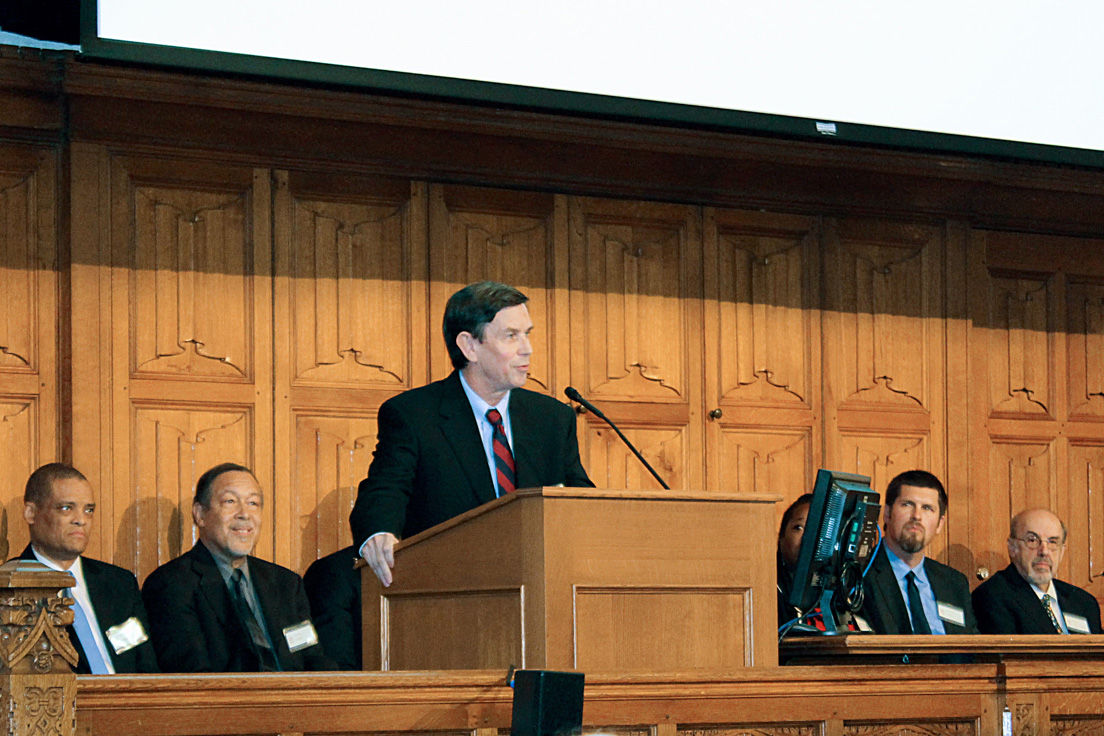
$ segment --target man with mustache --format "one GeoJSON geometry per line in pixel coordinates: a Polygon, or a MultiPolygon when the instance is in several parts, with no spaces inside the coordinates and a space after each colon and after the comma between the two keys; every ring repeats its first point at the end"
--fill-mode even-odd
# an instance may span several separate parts
{"type": "Polygon", "coordinates": [[[944,527],[948,496],[940,480],[928,471],[910,470],[896,476],[887,486],[883,516],[883,540],[865,579],[863,615],[877,634],[976,634],[978,630],[972,607],[968,581],[963,574],[926,556],[925,551],[944,527]]]}
{"type": "Polygon", "coordinates": [[[1095,597],[1080,588],[1056,579],[1055,574],[1063,556],[1067,535],[1066,525],[1054,514],[1047,509],[1028,509],[1012,517],[1007,545],[1011,564],[980,585],[973,593],[973,601],[982,634],[1101,634],[1100,606],[1095,597]]]}
{"type": "Polygon", "coordinates": [[[161,669],[166,672],[243,672],[333,670],[338,666],[325,655],[313,625],[302,579],[295,572],[250,555],[260,534],[264,496],[252,471],[241,465],[226,462],[207,470],[197,481],[192,511],[199,539],[190,551],[156,569],[146,580],[142,593],[149,614],[154,645],[161,669]]]}

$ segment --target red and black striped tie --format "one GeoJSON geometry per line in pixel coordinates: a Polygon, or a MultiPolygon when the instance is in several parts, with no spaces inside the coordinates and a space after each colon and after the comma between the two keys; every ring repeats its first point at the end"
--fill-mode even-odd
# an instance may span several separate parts
{"type": "Polygon", "coordinates": [[[492,408],[487,412],[486,417],[493,429],[493,448],[497,481],[502,494],[511,493],[516,489],[515,462],[511,452],[500,412],[492,408]]]}

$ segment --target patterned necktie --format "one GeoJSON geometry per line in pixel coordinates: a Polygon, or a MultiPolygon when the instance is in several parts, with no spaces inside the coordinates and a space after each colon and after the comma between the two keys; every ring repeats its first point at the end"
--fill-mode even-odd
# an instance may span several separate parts
{"type": "Polygon", "coordinates": [[[73,594],[72,588],[67,592],[74,600],[73,608],[74,616],[73,627],[79,641],[92,674],[110,674],[103,656],[96,643],[90,623],[82,606],[73,594]]]}
{"type": "Polygon", "coordinates": [[[498,410],[493,408],[487,411],[486,417],[493,429],[493,448],[497,481],[502,495],[513,492],[516,488],[515,463],[505,431],[501,414],[498,410]]]}
{"type": "Polygon", "coordinates": [[[1061,626],[1058,621],[1051,605],[1052,597],[1048,594],[1044,594],[1041,599],[1051,621],[1058,633],[1064,633],[1061,626]]]}
{"type": "Polygon", "coordinates": [[[241,569],[235,569],[231,576],[230,593],[240,619],[249,634],[254,650],[258,657],[260,671],[282,671],[271,643],[266,633],[248,600],[246,592],[244,575],[241,569]]]}
{"type": "Polygon", "coordinates": [[[912,621],[912,634],[931,634],[931,630],[928,624],[921,599],[914,572],[910,571],[906,574],[909,610],[912,621]]]}

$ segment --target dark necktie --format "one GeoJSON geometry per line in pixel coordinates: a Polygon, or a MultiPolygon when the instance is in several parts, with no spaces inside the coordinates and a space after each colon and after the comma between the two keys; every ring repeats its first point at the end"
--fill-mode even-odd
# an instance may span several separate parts
{"type": "Polygon", "coordinates": [[[912,634],[931,634],[931,630],[928,624],[921,599],[914,572],[910,571],[906,574],[909,610],[912,621],[912,634]]]}
{"type": "Polygon", "coordinates": [[[1059,634],[1064,633],[1056,617],[1053,609],[1050,604],[1052,597],[1048,594],[1044,594],[1041,599],[1042,602],[1048,614],[1051,621],[1059,634]]]}
{"type": "Polygon", "coordinates": [[[493,449],[497,482],[502,494],[512,493],[516,488],[515,465],[514,460],[505,431],[501,414],[498,410],[493,408],[487,411],[486,417],[493,429],[493,449]]]}
{"type": "Polygon", "coordinates": [[[249,634],[253,648],[258,657],[260,671],[282,671],[277,658],[268,637],[248,601],[245,586],[245,579],[241,569],[237,569],[232,572],[230,590],[231,596],[240,619],[249,634]]]}

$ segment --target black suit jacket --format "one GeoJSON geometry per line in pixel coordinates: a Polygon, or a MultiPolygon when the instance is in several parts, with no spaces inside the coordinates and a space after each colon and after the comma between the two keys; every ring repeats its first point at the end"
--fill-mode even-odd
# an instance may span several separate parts
{"type": "MultiPolygon", "coordinates": [[[[973,603],[981,632],[987,634],[1057,634],[1056,630],[1043,604],[1029,584],[1018,572],[1012,564],[979,586],[973,593],[973,603]]],[[[1101,634],[1100,607],[1094,596],[1075,586],[1056,579],[1054,583],[1058,597],[1058,603],[1063,613],[1071,613],[1084,617],[1088,622],[1092,634],[1101,634]]]]}
{"type": "Polygon", "coordinates": [[[357,546],[350,546],[322,558],[311,564],[303,578],[307,596],[310,603],[312,618],[325,653],[343,669],[360,670],[362,666],[361,572],[353,567],[359,558],[357,546]]]}
{"type": "MultiPolygon", "coordinates": [[[[146,580],[142,592],[150,618],[154,646],[160,666],[164,672],[257,672],[261,667],[247,631],[236,613],[229,591],[212,555],[202,542],[198,542],[190,551],[156,569],[146,580]]],[[[325,656],[319,643],[293,653],[289,649],[283,630],[310,619],[310,609],[299,574],[278,565],[250,556],[248,562],[251,582],[262,609],[269,635],[283,670],[289,671],[337,669],[335,663],[325,656]]]]}
{"type": "MultiPolygon", "coordinates": [[[[456,371],[447,378],[393,397],[381,406],[378,416],[378,442],[367,477],[360,485],[350,520],[355,544],[359,546],[371,535],[385,530],[403,539],[495,499],[496,495],[476,421],[456,371]]],[[[563,484],[569,487],[593,487],[580,462],[574,413],[569,407],[548,396],[523,389],[512,390],[509,405],[518,488],[563,484]]]]}
{"type": "MultiPolygon", "coordinates": [[[[862,614],[876,634],[901,634],[912,633],[906,604],[884,547],[880,547],[864,581],[864,602],[862,614]]],[[[943,625],[947,634],[978,634],[977,621],[972,607],[968,580],[963,574],[925,556],[924,569],[937,600],[961,608],[964,614],[965,625],[961,626],[944,620],[943,625]]]]}
{"type": "MultiPolygon", "coordinates": [[[[81,556],[85,582],[99,628],[117,674],[154,673],[159,672],[152,642],[147,641],[120,654],[115,653],[106,632],[110,628],[135,616],[149,635],[150,624],[135,575],[125,568],[81,556]]],[[[90,674],[90,669],[85,652],[72,626],[66,627],[71,640],[80,657],[76,672],[80,674],[90,674]]],[[[32,548],[29,544],[20,555],[18,559],[36,561],[32,548]]]]}

